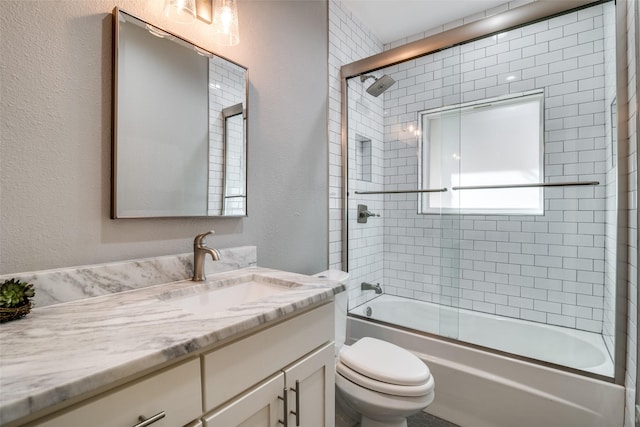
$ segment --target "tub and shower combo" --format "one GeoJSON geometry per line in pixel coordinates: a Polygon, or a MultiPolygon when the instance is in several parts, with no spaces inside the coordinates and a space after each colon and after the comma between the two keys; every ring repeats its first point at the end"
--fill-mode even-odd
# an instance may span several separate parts
{"type": "Polygon", "coordinates": [[[624,270],[616,267],[624,255],[618,248],[625,237],[619,230],[626,226],[622,179],[625,175],[625,128],[619,121],[619,108],[626,103],[623,86],[625,75],[616,54],[616,25],[625,15],[615,3],[580,1],[567,10],[567,2],[533,2],[342,66],[343,240],[343,269],[349,269],[349,336],[353,341],[366,335],[388,340],[414,352],[428,364],[436,381],[436,399],[426,411],[465,426],[622,426],[624,400],[626,292],[624,270]]]}

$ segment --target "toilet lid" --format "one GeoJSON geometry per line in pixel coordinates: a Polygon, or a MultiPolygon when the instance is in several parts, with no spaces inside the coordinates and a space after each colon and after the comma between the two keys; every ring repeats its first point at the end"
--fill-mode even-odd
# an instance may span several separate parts
{"type": "Polygon", "coordinates": [[[377,392],[396,396],[407,397],[416,397],[425,396],[433,391],[434,387],[434,378],[430,376],[427,382],[423,384],[415,386],[408,386],[392,384],[372,379],[356,372],[341,362],[338,362],[336,366],[337,373],[342,376],[361,387],[377,392]]]}
{"type": "Polygon", "coordinates": [[[404,349],[388,342],[369,337],[365,337],[350,346],[346,347],[341,351],[339,360],[351,370],[371,379],[400,386],[421,386],[426,384],[431,376],[428,367],[416,356],[404,349]]]}

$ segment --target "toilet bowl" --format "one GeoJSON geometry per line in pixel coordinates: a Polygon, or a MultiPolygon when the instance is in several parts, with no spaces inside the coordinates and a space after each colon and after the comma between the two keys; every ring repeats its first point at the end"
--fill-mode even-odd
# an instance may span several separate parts
{"type": "MultiPolygon", "coordinates": [[[[347,313],[347,291],[336,295],[336,339],[336,372],[335,376],[337,404],[359,420],[361,427],[407,427],[406,418],[426,408],[434,400],[434,381],[427,366],[417,357],[405,349],[384,341],[369,337],[365,337],[350,345],[345,345],[347,313]]],[[[315,275],[342,282],[346,285],[348,273],[336,270],[329,270],[315,275]]]]}

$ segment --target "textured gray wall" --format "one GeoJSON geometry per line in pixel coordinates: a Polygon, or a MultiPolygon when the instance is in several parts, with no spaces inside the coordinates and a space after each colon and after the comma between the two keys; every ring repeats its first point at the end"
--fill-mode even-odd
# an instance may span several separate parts
{"type": "Polygon", "coordinates": [[[166,22],[161,10],[162,1],[1,1],[0,10],[0,274],[88,264],[190,251],[194,234],[213,228],[218,233],[208,241],[215,248],[251,244],[258,245],[258,265],[308,274],[327,267],[327,6],[325,1],[288,1],[244,0],[239,3],[241,42],[237,47],[219,48],[211,42],[211,27],[199,21],[189,25],[166,22]],[[116,4],[124,9],[248,67],[249,71],[249,218],[238,219],[165,219],[109,220],[110,196],[112,8],[116,4]]]}

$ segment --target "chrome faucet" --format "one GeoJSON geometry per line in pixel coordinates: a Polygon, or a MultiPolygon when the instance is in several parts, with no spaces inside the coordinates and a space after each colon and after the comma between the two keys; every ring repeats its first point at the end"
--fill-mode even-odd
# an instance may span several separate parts
{"type": "Polygon", "coordinates": [[[361,290],[374,290],[376,294],[380,294],[382,293],[382,289],[379,283],[375,285],[366,282],[362,282],[361,285],[361,290]]]}
{"type": "Polygon", "coordinates": [[[194,252],[193,259],[193,269],[194,271],[192,281],[201,282],[206,280],[204,268],[204,261],[206,254],[210,254],[213,260],[216,261],[220,260],[220,253],[215,249],[207,247],[204,242],[205,238],[209,235],[214,234],[214,230],[212,230],[205,233],[199,234],[195,237],[193,245],[194,252]]]}

